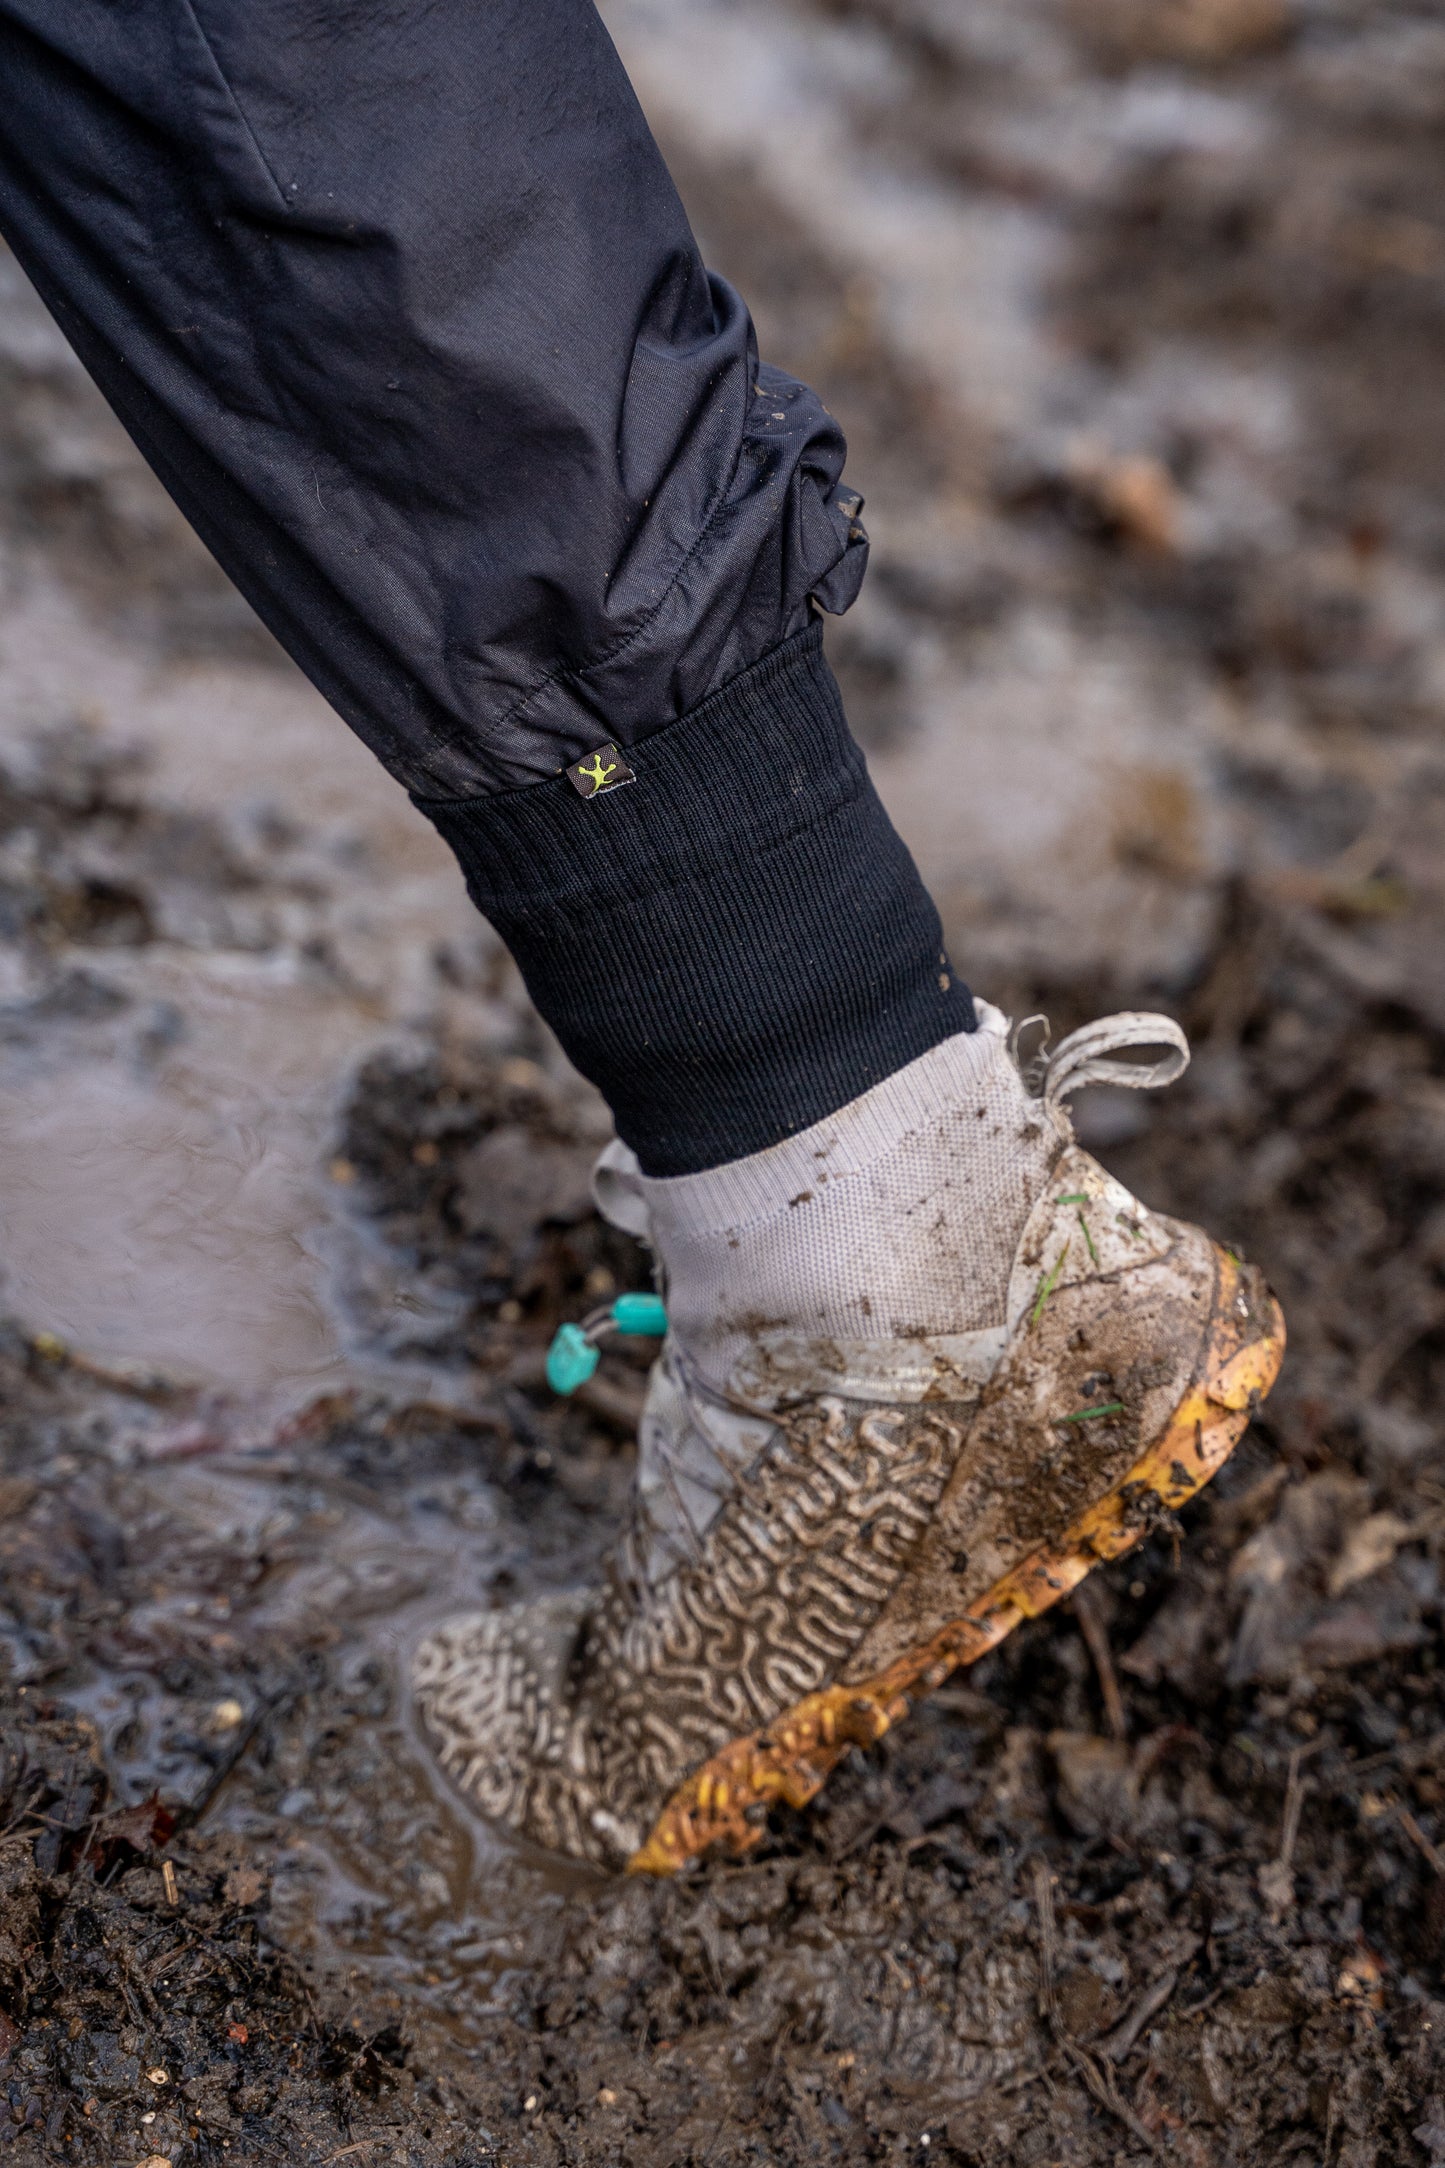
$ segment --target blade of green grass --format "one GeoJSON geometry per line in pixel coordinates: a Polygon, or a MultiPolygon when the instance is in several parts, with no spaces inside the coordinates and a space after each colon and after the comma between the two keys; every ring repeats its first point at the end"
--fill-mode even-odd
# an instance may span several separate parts
{"type": "Polygon", "coordinates": [[[1040,1283],[1030,1318],[1030,1326],[1036,1324],[1049,1297],[1056,1287],[1071,1245],[1067,1239],[1052,1269],[1040,1283]]]}

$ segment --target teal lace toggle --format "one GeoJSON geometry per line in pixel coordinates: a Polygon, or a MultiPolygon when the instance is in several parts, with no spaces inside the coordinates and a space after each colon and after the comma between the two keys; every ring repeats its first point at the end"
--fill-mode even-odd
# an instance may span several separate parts
{"type": "Polygon", "coordinates": [[[568,1322],[560,1326],[547,1352],[546,1371],[547,1382],[559,1396],[570,1396],[594,1375],[600,1360],[598,1341],[611,1332],[657,1337],[666,1333],[667,1321],[663,1298],[649,1292],[623,1293],[604,1309],[593,1313],[583,1324],[568,1322]]]}
{"type": "Polygon", "coordinates": [[[600,1362],[599,1349],[588,1338],[582,1326],[575,1323],[564,1323],[558,1330],[549,1348],[546,1360],[546,1378],[553,1391],[562,1396],[569,1396],[592,1377],[600,1362]]]}
{"type": "Polygon", "coordinates": [[[661,1297],[649,1292],[621,1294],[611,1306],[612,1321],[618,1331],[635,1335],[662,1336],[667,1330],[666,1308],[661,1297]]]}

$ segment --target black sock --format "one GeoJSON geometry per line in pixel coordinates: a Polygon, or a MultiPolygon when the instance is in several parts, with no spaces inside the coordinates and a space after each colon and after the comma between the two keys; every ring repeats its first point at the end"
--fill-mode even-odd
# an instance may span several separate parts
{"type": "Polygon", "coordinates": [[[608,1099],[620,1135],[652,1176],[686,1174],[751,1154],[818,1121],[953,1034],[977,1028],[972,999],[944,957],[937,911],[875,792],[814,628],[788,642],[676,723],[627,749],[587,757],[580,786],[567,775],[518,791],[463,801],[417,800],[456,852],[474,900],[514,953],[533,999],[575,1064],[608,1099]],[[616,786],[628,762],[637,780],[616,786]]]}

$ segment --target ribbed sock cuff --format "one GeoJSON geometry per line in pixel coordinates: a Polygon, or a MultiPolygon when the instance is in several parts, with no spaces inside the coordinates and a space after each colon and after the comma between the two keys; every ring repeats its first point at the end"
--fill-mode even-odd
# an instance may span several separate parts
{"type": "Polygon", "coordinates": [[[814,628],[782,646],[688,715],[632,749],[637,782],[586,800],[564,776],[524,790],[465,801],[416,800],[456,852],[473,899],[510,946],[534,1001],[577,1067],[603,1091],[622,1136],[649,1175],[682,1175],[744,1157],[809,1127],[955,1033],[976,1028],[972,1000],[944,957],[938,914],[869,780],[814,628]]]}

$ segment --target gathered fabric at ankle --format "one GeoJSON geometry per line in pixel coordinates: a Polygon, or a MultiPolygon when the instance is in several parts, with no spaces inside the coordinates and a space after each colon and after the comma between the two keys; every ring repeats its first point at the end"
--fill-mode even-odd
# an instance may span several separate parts
{"type": "Polygon", "coordinates": [[[565,777],[524,790],[468,801],[418,801],[458,854],[472,897],[513,951],[535,1002],[577,1067],[603,1091],[621,1136],[652,1175],[677,1176],[739,1160],[807,1128],[975,1022],[972,1000],[945,957],[938,915],[851,739],[816,630],[800,635],[633,752],[637,780],[590,800],[565,777]]]}

